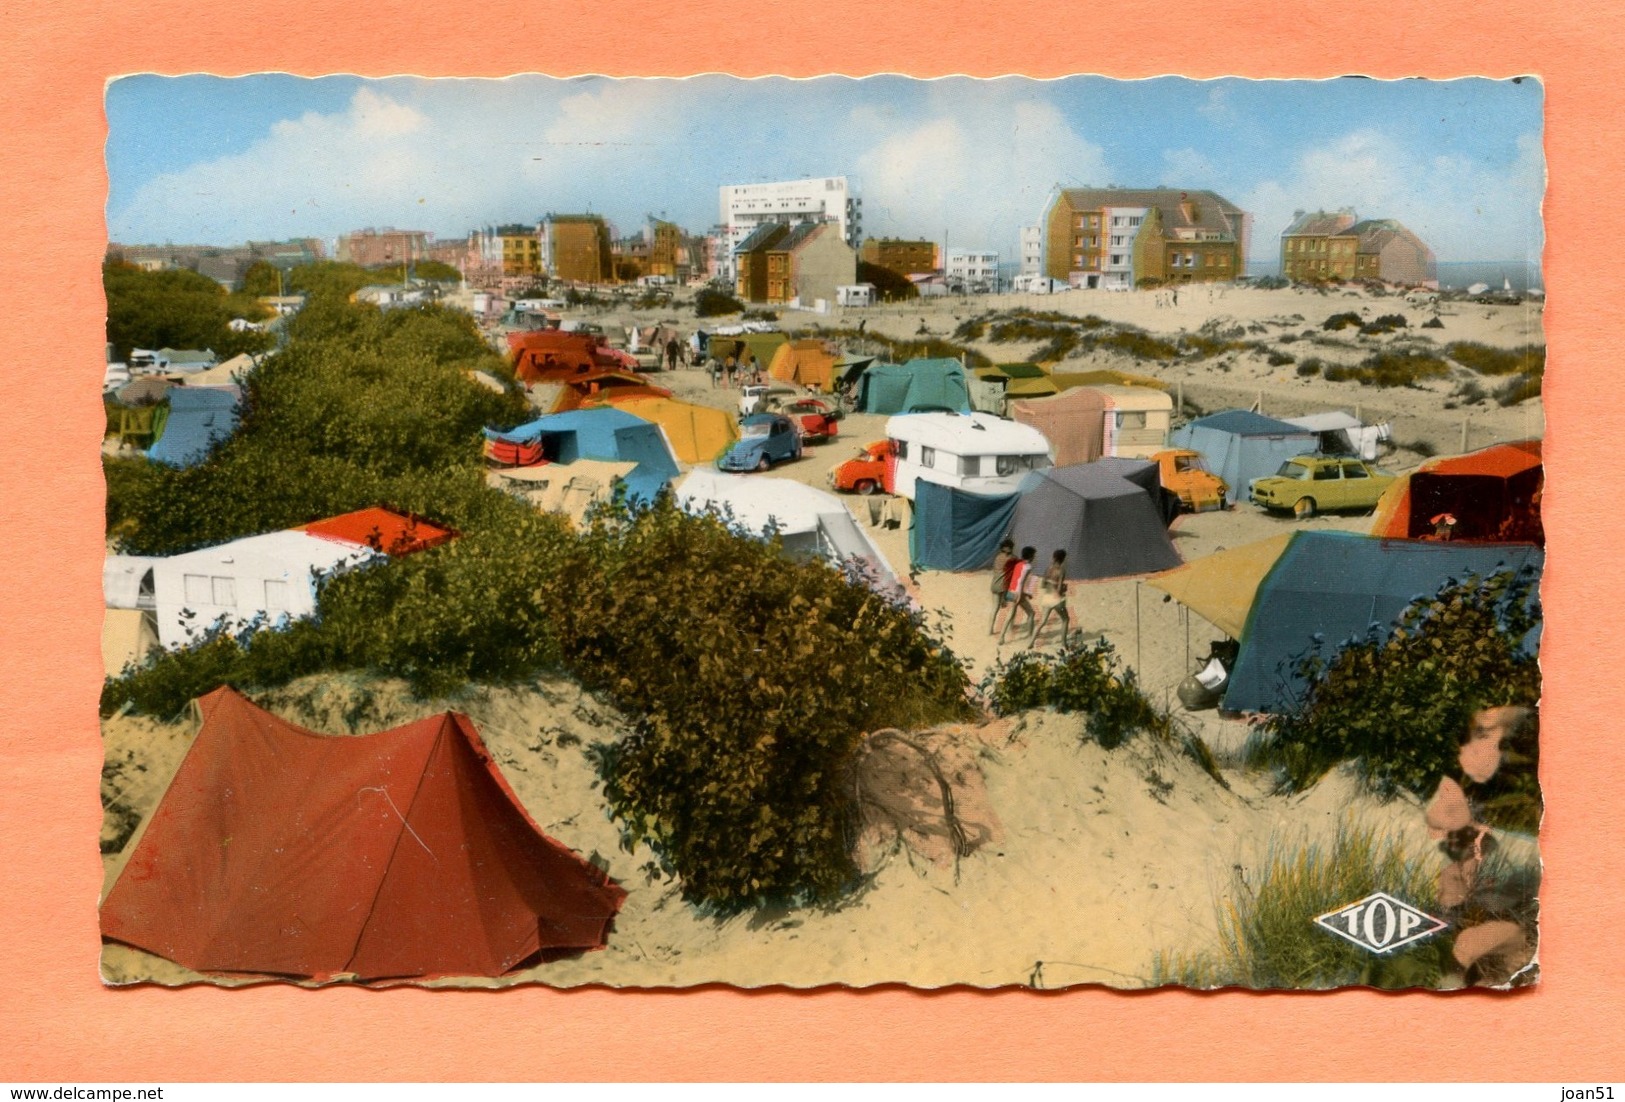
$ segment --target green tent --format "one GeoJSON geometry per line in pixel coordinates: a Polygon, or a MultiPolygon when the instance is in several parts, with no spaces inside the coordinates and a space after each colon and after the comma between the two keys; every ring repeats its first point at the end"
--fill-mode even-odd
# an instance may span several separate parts
{"type": "Polygon", "coordinates": [[[913,359],[902,365],[874,364],[864,374],[860,382],[859,407],[865,413],[893,414],[929,410],[970,412],[971,406],[965,370],[958,360],[944,359],[913,359]]]}

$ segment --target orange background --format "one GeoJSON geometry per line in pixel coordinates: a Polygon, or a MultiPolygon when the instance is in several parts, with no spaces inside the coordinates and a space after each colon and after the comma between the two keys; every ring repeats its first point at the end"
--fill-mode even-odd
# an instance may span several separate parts
{"type": "Polygon", "coordinates": [[[20,0],[8,5],[0,41],[7,143],[0,167],[0,335],[1,484],[10,533],[0,583],[0,873],[0,1077],[28,1080],[1037,1079],[1620,1079],[1625,880],[1618,653],[1625,607],[1615,583],[1620,532],[1621,353],[1621,13],[1607,5],[1430,0],[1420,5],[1340,1],[1305,7],[1252,0],[1031,4],[825,0],[787,21],[759,1],[486,5],[430,0],[281,0],[275,5],[20,0]],[[1548,795],[1541,986],[1513,996],[1158,994],[880,991],[627,993],[614,991],[104,990],[97,980],[98,689],[102,486],[96,459],[102,419],[95,369],[102,357],[103,81],[129,71],[500,75],[520,71],[672,76],[698,68],[808,76],[824,73],[1261,76],[1541,75],[1546,82],[1549,474],[1543,777],[1548,795]],[[1104,14],[1121,34],[1099,33],[1104,14]]]}

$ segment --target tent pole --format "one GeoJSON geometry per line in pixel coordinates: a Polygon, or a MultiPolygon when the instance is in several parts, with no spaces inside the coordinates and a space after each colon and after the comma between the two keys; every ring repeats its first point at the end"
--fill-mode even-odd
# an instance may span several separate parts
{"type": "Polygon", "coordinates": [[[1460,453],[1465,454],[1468,450],[1470,414],[1464,415],[1461,430],[1460,453]]]}

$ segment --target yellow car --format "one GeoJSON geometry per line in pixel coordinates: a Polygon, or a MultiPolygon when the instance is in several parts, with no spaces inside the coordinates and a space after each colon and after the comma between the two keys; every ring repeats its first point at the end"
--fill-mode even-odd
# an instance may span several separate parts
{"type": "Polygon", "coordinates": [[[1253,479],[1249,487],[1250,501],[1267,510],[1290,510],[1301,518],[1313,516],[1318,511],[1371,510],[1396,477],[1357,458],[1336,456],[1304,455],[1285,461],[1273,476],[1253,479]]]}

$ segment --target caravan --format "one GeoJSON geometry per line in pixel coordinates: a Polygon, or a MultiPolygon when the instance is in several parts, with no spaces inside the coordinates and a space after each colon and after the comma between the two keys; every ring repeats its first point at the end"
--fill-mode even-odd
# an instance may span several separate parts
{"type": "Polygon", "coordinates": [[[912,499],[917,479],[981,494],[1014,493],[1026,473],[1052,466],[1052,453],[1047,439],[1035,428],[982,413],[926,413],[898,415],[888,419],[886,432],[896,456],[888,463],[888,491],[912,499]]]}

